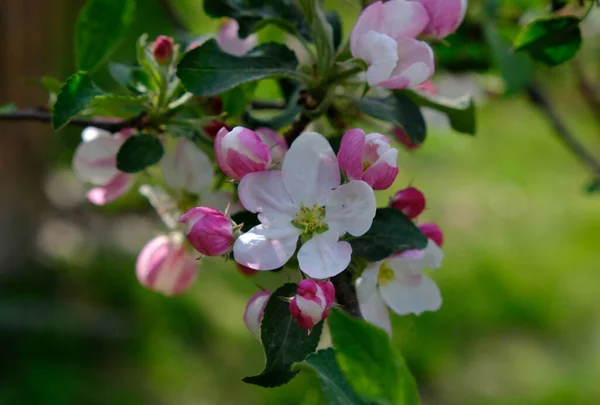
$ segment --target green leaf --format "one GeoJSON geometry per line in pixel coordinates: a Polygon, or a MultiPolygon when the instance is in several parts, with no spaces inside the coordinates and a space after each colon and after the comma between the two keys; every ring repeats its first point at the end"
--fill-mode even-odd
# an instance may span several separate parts
{"type": "Polygon", "coordinates": [[[158,138],[152,135],[146,134],[138,134],[128,138],[121,147],[117,155],[117,168],[126,173],[135,173],[141,171],[150,166],[160,161],[164,153],[164,149],[162,144],[158,138]]]}
{"type": "Polygon", "coordinates": [[[261,338],[266,357],[266,365],[264,371],[259,375],[243,378],[244,382],[265,387],[277,387],[289,382],[298,372],[291,369],[293,364],[304,360],[306,356],[315,351],[318,344],[323,326],[323,322],[318,323],[309,334],[307,330],[301,328],[291,314],[288,303],[281,300],[280,297],[291,297],[296,294],[297,284],[285,284],[274,292],[266,305],[261,326],[261,338]]]}
{"type": "Polygon", "coordinates": [[[432,95],[417,91],[407,90],[403,93],[421,107],[427,107],[432,108],[443,113],[449,118],[452,128],[457,131],[466,134],[475,135],[476,131],[476,123],[475,104],[473,98],[467,95],[458,99],[450,99],[442,96],[432,95]]]}
{"type": "Polygon", "coordinates": [[[579,18],[572,16],[562,16],[546,19],[539,19],[529,24],[521,30],[514,42],[515,51],[525,51],[534,59],[550,66],[556,66],[565,62],[573,58],[581,47],[582,39],[579,23],[579,18]]]}
{"type": "Polygon", "coordinates": [[[399,250],[424,249],[427,244],[427,239],[414,223],[401,212],[391,208],[378,208],[370,230],[362,236],[358,237],[347,237],[346,240],[351,244],[353,251],[353,255],[357,255],[372,262],[383,260],[399,250]]]}
{"type": "Polygon", "coordinates": [[[106,94],[94,98],[85,112],[88,116],[89,115],[124,118],[132,118],[141,114],[148,106],[148,97],[144,95],[135,96],[129,95],[106,94]]]}
{"type": "Polygon", "coordinates": [[[588,184],[585,189],[586,193],[591,194],[596,194],[600,193],[600,179],[595,179],[588,184]]]}
{"type": "Polygon", "coordinates": [[[361,99],[359,107],[362,112],[378,119],[392,123],[394,126],[402,128],[407,134],[410,140],[416,144],[420,144],[425,140],[426,134],[426,126],[425,121],[419,107],[408,97],[400,93],[396,93],[385,98],[365,97],[361,99]]]}
{"type": "Polygon", "coordinates": [[[240,57],[228,54],[222,51],[215,40],[211,39],[199,47],[186,54],[179,64],[177,71],[178,76],[187,90],[198,96],[214,96],[241,84],[271,77],[286,77],[299,79],[296,69],[298,62],[293,51],[281,44],[270,43],[262,45],[252,50],[246,55],[240,57]]]}
{"type": "Polygon", "coordinates": [[[293,370],[305,368],[314,370],[321,384],[321,389],[327,401],[328,405],[367,405],[368,403],[362,400],[354,391],[342,373],[335,359],[335,352],[332,347],[327,349],[318,351],[308,356],[303,362],[294,364],[293,370]]]}
{"type": "Polygon", "coordinates": [[[57,96],[52,113],[52,123],[55,130],[60,130],[74,117],[85,109],[95,97],[105,94],[98,88],[87,74],[83,72],[79,72],[69,77],[62,87],[57,96]]]}
{"type": "Polygon", "coordinates": [[[384,405],[415,405],[419,403],[419,398],[416,383],[400,353],[393,347],[389,338],[385,331],[372,325],[361,319],[354,318],[335,308],[328,317],[329,324],[337,361],[344,375],[354,389],[364,400],[384,405]]]}
{"type": "Polygon", "coordinates": [[[341,19],[337,11],[332,10],[326,12],[326,18],[329,24],[331,25],[333,33],[333,41],[334,47],[337,51],[342,43],[343,35],[342,24],[341,19]]]}
{"type": "Polygon", "coordinates": [[[0,114],[9,114],[17,110],[17,106],[14,103],[10,102],[0,106],[0,114]]]}
{"type": "Polygon", "coordinates": [[[135,17],[135,0],[89,0],[79,14],[75,27],[75,52],[77,65],[80,70],[92,70],[105,61],[118,45],[135,17]]]}
{"type": "Polygon", "coordinates": [[[223,111],[227,113],[228,117],[236,117],[242,115],[254,96],[257,83],[255,82],[251,82],[233,88],[221,94],[221,98],[223,103],[223,111]]]}
{"type": "Polygon", "coordinates": [[[323,7],[324,2],[312,0],[297,0],[309,26],[311,33],[317,52],[316,66],[318,74],[324,80],[328,79],[332,71],[335,57],[335,49],[333,37],[333,29],[326,17],[323,7]]]}
{"type": "Polygon", "coordinates": [[[245,1],[233,0],[204,0],[204,6],[205,12],[210,16],[215,18],[230,17],[238,21],[239,27],[239,35],[244,38],[269,24],[273,24],[295,35],[300,34],[306,38],[310,37],[309,29],[298,7],[296,0],[249,0],[245,1]]]}
{"type": "Polygon", "coordinates": [[[532,60],[525,55],[515,53],[512,48],[509,42],[503,39],[494,23],[488,21],[487,23],[483,24],[485,37],[497,66],[504,80],[506,88],[506,93],[510,94],[519,93],[532,82],[535,75],[535,65],[532,60]]]}

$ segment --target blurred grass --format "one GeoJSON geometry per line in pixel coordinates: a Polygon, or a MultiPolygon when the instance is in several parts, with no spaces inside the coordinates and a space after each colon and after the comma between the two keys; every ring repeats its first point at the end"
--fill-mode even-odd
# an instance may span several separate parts
{"type": "MultiPolygon", "coordinates": [[[[491,100],[478,111],[479,132],[475,139],[433,127],[424,148],[414,153],[401,152],[396,190],[411,183],[425,191],[429,207],[422,220],[437,222],[446,233],[444,266],[432,274],[441,287],[445,303],[439,312],[395,320],[399,327],[394,339],[404,352],[422,390],[425,404],[464,405],[497,404],[544,405],[600,403],[600,299],[599,200],[582,192],[589,175],[557,140],[544,119],[521,98],[491,100]],[[415,331],[405,334],[412,322],[415,331]]],[[[270,288],[290,277],[286,274],[261,274],[255,279],[244,278],[233,267],[218,260],[204,260],[195,287],[181,297],[168,299],[139,287],[134,275],[134,255],[111,248],[98,248],[93,238],[86,239],[81,250],[92,252],[83,259],[69,261],[45,260],[39,267],[29,269],[0,286],[0,404],[283,404],[317,404],[320,399],[313,376],[302,374],[285,387],[267,390],[243,384],[240,378],[260,372],[263,362],[261,345],[245,330],[242,318],[246,300],[256,291],[255,283],[270,288]]],[[[544,81],[568,123],[593,149],[600,149],[600,133],[593,118],[579,101],[570,75],[559,69],[544,81]]],[[[135,31],[150,29],[153,35],[161,32],[160,8],[152,6],[149,25],[141,24],[135,31]]],[[[79,134],[71,133],[57,152],[63,164],[68,161],[79,134]]],[[[186,19],[203,25],[190,12],[186,19]]],[[[135,209],[138,200],[123,205],[135,209]]],[[[384,205],[388,196],[382,194],[378,200],[384,205]]],[[[355,9],[344,14],[351,19],[355,9]]]]}

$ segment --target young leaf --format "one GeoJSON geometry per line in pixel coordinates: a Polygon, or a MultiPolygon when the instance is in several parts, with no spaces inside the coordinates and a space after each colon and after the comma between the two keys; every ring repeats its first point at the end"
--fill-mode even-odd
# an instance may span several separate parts
{"type": "Polygon", "coordinates": [[[163,145],[157,137],[147,134],[140,134],[129,137],[124,143],[117,154],[117,168],[126,173],[136,173],[160,161],[164,153],[163,145]]]}
{"type": "Polygon", "coordinates": [[[335,356],[342,372],[353,388],[364,400],[384,405],[416,405],[420,402],[416,383],[400,353],[393,347],[389,338],[385,331],[372,325],[361,319],[354,318],[335,308],[329,316],[328,320],[335,349],[335,356]]]}
{"type": "Polygon", "coordinates": [[[354,391],[342,373],[335,359],[335,352],[333,348],[318,351],[308,356],[303,362],[294,364],[293,370],[304,368],[308,368],[314,370],[321,384],[321,389],[327,401],[328,405],[368,405],[368,403],[362,400],[354,391]]]}
{"type": "Polygon", "coordinates": [[[277,387],[289,382],[298,372],[291,369],[294,363],[303,361],[310,353],[314,352],[318,344],[323,326],[323,322],[318,323],[309,334],[307,330],[301,328],[291,314],[288,303],[281,300],[280,297],[291,297],[296,294],[297,284],[285,284],[274,292],[266,305],[261,326],[261,338],[266,357],[266,363],[264,371],[259,375],[243,378],[244,382],[265,387],[277,387]]]}
{"type": "Polygon", "coordinates": [[[89,0],[79,14],[75,27],[75,52],[77,65],[80,70],[92,70],[104,61],[113,51],[122,39],[135,16],[135,0],[89,0]]]}
{"type": "Polygon", "coordinates": [[[572,16],[562,16],[552,18],[535,20],[522,29],[514,42],[514,47],[516,51],[525,51],[534,59],[550,66],[556,66],[573,58],[576,54],[581,46],[582,40],[579,24],[580,22],[579,18],[572,16]]]}
{"type": "Polygon", "coordinates": [[[326,12],[326,18],[328,22],[331,26],[333,31],[333,40],[334,48],[336,51],[340,47],[343,37],[342,23],[338,12],[332,10],[326,12]]]}
{"type": "Polygon", "coordinates": [[[148,102],[148,97],[144,95],[135,96],[129,95],[105,94],[107,95],[96,96],[91,102],[85,113],[89,115],[124,118],[125,119],[132,118],[141,114],[146,109],[148,102]]]}
{"type": "Polygon", "coordinates": [[[416,144],[420,144],[425,140],[426,134],[426,125],[422,114],[419,108],[413,101],[403,94],[397,93],[385,98],[366,97],[362,98],[359,107],[362,112],[378,119],[392,123],[394,126],[402,128],[407,134],[410,140],[416,144]]]}
{"type": "Polygon", "coordinates": [[[286,77],[299,79],[296,69],[298,62],[293,51],[281,44],[271,43],[265,44],[255,48],[246,55],[238,57],[226,53],[221,50],[215,40],[211,39],[202,45],[186,54],[178,66],[177,74],[188,91],[198,96],[214,96],[241,84],[271,77],[286,77]]]}
{"type": "Polygon", "coordinates": [[[296,0],[274,0],[252,1],[226,0],[204,0],[204,6],[205,12],[210,16],[215,18],[230,17],[238,21],[239,27],[239,35],[244,38],[254,32],[256,32],[266,25],[273,24],[295,35],[300,34],[306,38],[310,37],[309,30],[299,9],[296,0]]]}
{"type": "Polygon", "coordinates": [[[60,130],[74,117],[85,109],[95,97],[105,94],[98,88],[87,74],[83,72],[79,72],[69,77],[62,87],[57,97],[52,113],[52,123],[55,130],[60,130]]]}
{"type": "Polygon", "coordinates": [[[9,114],[17,110],[17,106],[14,103],[10,102],[0,106],[0,114],[9,114]]]}
{"type": "Polygon", "coordinates": [[[223,111],[226,112],[229,117],[234,117],[242,115],[254,96],[257,83],[255,82],[251,82],[233,88],[221,94],[221,98],[223,105],[223,111]]]}
{"type": "Polygon", "coordinates": [[[450,121],[452,128],[458,132],[473,135],[476,133],[476,125],[475,104],[473,98],[469,96],[465,96],[458,99],[451,99],[444,97],[411,90],[407,90],[403,93],[421,107],[427,107],[432,108],[445,114],[450,121]]]}
{"type": "Polygon", "coordinates": [[[420,249],[424,249],[427,244],[427,239],[414,223],[401,212],[391,208],[378,208],[370,230],[362,236],[358,237],[347,237],[346,239],[351,245],[353,250],[353,254],[372,262],[383,260],[399,250],[420,249]]]}

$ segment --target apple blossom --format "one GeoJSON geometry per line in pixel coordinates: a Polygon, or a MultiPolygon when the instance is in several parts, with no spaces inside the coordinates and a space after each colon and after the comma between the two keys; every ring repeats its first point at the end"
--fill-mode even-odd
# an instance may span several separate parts
{"type": "Polygon", "coordinates": [[[359,17],[351,34],[350,43],[351,52],[353,56],[364,60],[368,66],[366,76],[368,85],[394,89],[399,89],[418,86],[430,78],[434,72],[434,62],[433,51],[427,43],[415,39],[427,25],[429,20],[425,7],[417,2],[405,0],[392,0],[385,3],[379,1],[365,8],[359,17]]]}
{"type": "Polygon", "coordinates": [[[171,187],[178,190],[183,190],[192,193],[197,194],[201,191],[209,188],[213,181],[214,177],[214,171],[213,166],[209,158],[204,152],[188,139],[183,138],[179,138],[176,145],[174,153],[166,154],[161,161],[161,169],[166,182],[171,187]]]}
{"type": "Polygon", "coordinates": [[[436,311],[441,307],[442,299],[439,289],[432,279],[423,274],[423,268],[429,268],[434,269],[440,267],[443,257],[443,253],[433,240],[429,240],[427,246],[424,250],[415,250],[405,251],[382,261],[370,264],[356,282],[356,290],[361,312],[365,319],[391,333],[391,325],[386,306],[399,315],[406,315],[412,313],[418,315],[426,311],[436,311]]]}
{"type": "Polygon", "coordinates": [[[399,191],[390,199],[390,207],[402,212],[411,220],[417,217],[425,210],[426,202],[424,194],[419,190],[413,187],[409,187],[399,191]]]}
{"type": "Polygon", "coordinates": [[[95,205],[105,205],[115,200],[129,190],[133,183],[133,179],[131,175],[118,171],[116,164],[116,156],[119,150],[129,135],[129,131],[114,134],[95,127],[86,127],[82,133],[82,142],[75,151],[73,162],[73,170],[76,176],[82,181],[98,185],[87,193],[87,198],[95,205]]]}
{"type": "Polygon", "coordinates": [[[231,246],[234,240],[234,235],[233,226],[229,218],[219,211],[212,208],[204,207],[195,207],[190,210],[181,217],[180,222],[186,225],[186,236],[191,245],[200,253],[206,256],[217,256],[225,254],[230,251],[231,246]]]}
{"type": "Polygon", "coordinates": [[[398,150],[390,146],[391,141],[386,137],[380,134],[374,133],[366,135],[364,131],[360,129],[353,129],[346,132],[343,136],[339,152],[337,156],[340,167],[350,179],[357,180],[363,180],[375,190],[384,190],[390,187],[393,183],[398,173],[397,160],[398,150]]]}
{"type": "Polygon", "coordinates": [[[166,65],[170,63],[173,56],[174,43],[173,38],[162,35],[157,37],[152,46],[152,50],[154,57],[156,61],[159,65],[166,65]]]}
{"type": "Polygon", "coordinates": [[[320,281],[307,279],[300,282],[298,286],[297,293],[290,302],[290,312],[302,328],[310,330],[319,322],[323,320],[328,316],[329,310],[333,305],[335,300],[335,290],[333,284],[328,281],[320,281]]]}
{"type": "Polygon", "coordinates": [[[233,55],[238,56],[244,55],[257,45],[258,41],[257,35],[253,34],[244,39],[240,38],[238,34],[239,30],[239,23],[234,19],[228,19],[220,28],[216,36],[216,40],[221,49],[226,52],[233,55]]]}
{"type": "Polygon", "coordinates": [[[277,165],[281,164],[285,155],[289,148],[285,139],[281,136],[275,131],[269,128],[264,127],[260,127],[255,130],[256,133],[267,146],[269,147],[273,164],[277,165]]]}
{"type": "Polygon", "coordinates": [[[437,224],[431,223],[425,223],[417,226],[427,238],[434,241],[439,247],[442,247],[444,238],[442,231],[437,224]]]}
{"type": "Polygon", "coordinates": [[[242,205],[249,211],[257,213],[261,223],[239,237],[234,244],[234,258],[238,263],[256,270],[272,270],[283,266],[295,253],[299,238],[303,241],[297,256],[300,269],[311,277],[321,279],[335,276],[347,268],[350,262],[352,249],[349,243],[338,239],[346,233],[359,237],[370,229],[376,210],[376,203],[373,191],[366,182],[354,180],[342,185],[339,167],[334,152],[326,139],[318,133],[306,132],[297,138],[285,156],[281,169],[247,174],[240,183],[238,192],[242,205]]]}
{"type": "Polygon", "coordinates": [[[176,233],[169,235],[161,235],[153,239],[146,244],[138,256],[136,264],[136,274],[140,283],[146,287],[169,296],[178,295],[185,291],[192,283],[195,280],[198,268],[198,263],[191,254],[187,252],[183,244],[183,235],[176,233]]]}
{"type": "Polygon", "coordinates": [[[264,315],[264,310],[272,294],[272,291],[261,291],[254,295],[247,303],[243,318],[247,329],[251,332],[260,340],[261,321],[264,315]]]}
{"type": "Polygon", "coordinates": [[[424,6],[429,16],[429,22],[422,33],[423,35],[434,38],[441,39],[453,33],[461,24],[465,16],[468,4],[468,0],[416,0],[424,6]]]}
{"type": "Polygon", "coordinates": [[[230,132],[227,128],[222,128],[216,136],[214,145],[215,155],[218,164],[225,174],[237,181],[249,173],[263,171],[269,168],[271,164],[271,153],[268,145],[253,131],[243,127],[234,127],[230,132]]]}

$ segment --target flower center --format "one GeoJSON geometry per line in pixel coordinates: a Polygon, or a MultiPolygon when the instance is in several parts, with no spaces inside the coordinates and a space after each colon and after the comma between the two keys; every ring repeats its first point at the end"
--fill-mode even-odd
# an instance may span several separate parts
{"type": "Polygon", "coordinates": [[[372,164],[371,162],[367,161],[363,161],[363,171],[366,171],[372,164]]]}
{"type": "Polygon", "coordinates": [[[387,263],[384,262],[380,267],[379,270],[378,277],[377,281],[380,286],[384,286],[390,283],[395,280],[395,275],[393,270],[389,267],[387,263]]]}
{"type": "Polygon", "coordinates": [[[321,207],[316,204],[311,207],[306,207],[302,203],[300,209],[296,214],[295,219],[291,222],[295,227],[303,231],[304,234],[318,234],[326,232],[329,228],[325,222],[325,207],[321,207]]]}

